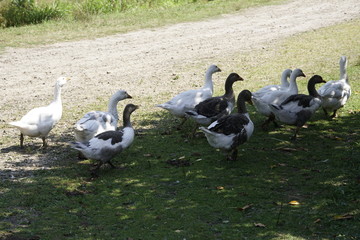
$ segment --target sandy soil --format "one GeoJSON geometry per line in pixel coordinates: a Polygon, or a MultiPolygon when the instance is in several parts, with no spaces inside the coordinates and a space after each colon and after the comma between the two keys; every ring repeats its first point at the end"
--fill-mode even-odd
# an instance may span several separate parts
{"type": "MultiPolygon", "coordinates": [[[[18,132],[3,123],[18,119],[33,107],[40,106],[51,101],[53,93],[53,84],[58,76],[64,75],[72,78],[63,91],[64,111],[76,109],[89,104],[97,102],[99,97],[106,98],[118,89],[125,89],[132,95],[137,97],[134,102],[141,102],[141,97],[150,98],[154,102],[160,103],[176,93],[191,86],[200,86],[203,82],[203,74],[208,66],[213,63],[218,64],[229,56],[263,47],[294,34],[312,30],[360,17],[360,5],[358,0],[296,0],[280,5],[246,9],[235,14],[227,15],[199,22],[184,23],[153,29],[148,29],[91,40],[65,42],[28,49],[8,48],[0,57],[1,78],[0,83],[0,122],[4,127],[0,132],[0,148],[2,148],[0,158],[0,175],[12,177],[20,175],[26,170],[48,167],[47,161],[60,160],[55,156],[44,155],[40,153],[21,152],[18,147],[18,132]],[[170,81],[175,75],[181,75],[181,81],[170,81]]],[[[62,119],[56,131],[49,135],[57,134],[61,128],[70,128],[79,116],[74,116],[74,119],[62,119]]],[[[48,150],[57,153],[56,147],[48,150]]],[[[40,147],[41,140],[35,141],[40,147]]]]}

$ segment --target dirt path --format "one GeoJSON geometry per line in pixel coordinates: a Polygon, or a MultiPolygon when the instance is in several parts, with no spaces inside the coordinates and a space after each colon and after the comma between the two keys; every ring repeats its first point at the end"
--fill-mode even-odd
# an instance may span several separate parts
{"type": "MultiPolygon", "coordinates": [[[[95,102],[99,96],[108,96],[118,89],[126,89],[131,95],[151,98],[155,102],[164,100],[159,97],[163,93],[175,93],[194,83],[202,84],[203,74],[207,66],[229,55],[255,49],[266,46],[270,43],[294,34],[316,29],[348,20],[360,17],[360,3],[356,0],[295,0],[282,5],[260,7],[247,9],[236,14],[227,15],[201,22],[183,23],[155,29],[149,29],[106,37],[93,40],[87,40],[72,42],[66,42],[26,49],[17,49],[9,48],[0,57],[0,70],[1,74],[0,87],[0,121],[4,123],[17,119],[31,108],[49,102],[52,97],[54,80],[62,74],[73,78],[66,87],[63,95],[65,110],[95,102]],[[174,82],[167,84],[167,80],[172,78],[174,73],[179,74],[186,80],[174,82]]],[[[39,158],[35,155],[28,155],[14,154],[10,151],[2,151],[0,159],[0,169],[14,170],[19,168],[13,161],[33,160],[39,158]]],[[[6,126],[0,133],[1,140],[11,138],[15,141],[2,141],[2,150],[18,144],[17,131],[6,126]]],[[[63,119],[70,127],[77,119],[63,119]]],[[[30,167],[25,163],[19,165],[30,167]]]]}

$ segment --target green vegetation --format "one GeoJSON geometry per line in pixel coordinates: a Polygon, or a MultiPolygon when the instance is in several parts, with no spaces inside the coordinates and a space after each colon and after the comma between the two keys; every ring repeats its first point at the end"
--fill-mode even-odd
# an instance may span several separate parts
{"type": "MultiPolygon", "coordinates": [[[[237,86],[236,93],[245,86],[252,91],[264,85],[257,80],[269,78],[275,79],[284,68],[301,67],[309,77],[313,74],[322,75],[325,80],[337,79],[339,74],[338,60],[342,54],[349,58],[348,72],[353,91],[351,98],[347,105],[339,111],[340,117],[330,122],[319,110],[306,129],[302,129],[298,141],[290,141],[292,126],[264,132],[259,127],[264,119],[255,112],[253,106],[248,106],[256,128],[249,142],[240,147],[238,162],[224,161],[225,155],[209,146],[206,140],[201,134],[193,139],[187,139],[187,133],[195,126],[189,121],[181,131],[173,131],[174,119],[165,112],[139,111],[133,114],[134,127],[139,130],[133,146],[113,161],[120,169],[105,168],[100,170],[101,178],[89,179],[90,161],[75,162],[77,153],[69,148],[66,142],[73,139],[71,131],[63,132],[64,128],[58,127],[53,132],[59,142],[44,152],[31,145],[23,154],[38,154],[46,158],[57,158],[57,166],[49,169],[27,171],[25,178],[3,179],[0,183],[0,239],[206,239],[272,239],[285,240],[329,239],[344,240],[360,238],[359,206],[360,146],[359,112],[360,106],[360,45],[358,45],[360,21],[356,20],[330,27],[293,36],[267,49],[263,49],[238,56],[225,56],[238,62],[231,62],[231,68],[241,70],[240,75],[246,79],[241,87],[237,86]],[[297,201],[299,205],[290,205],[289,201],[297,201]]],[[[57,24],[64,28],[53,32],[55,41],[64,40],[58,36],[60,31],[69,32],[71,27],[64,29],[65,23],[48,22],[37,26],[3,29],[6,40],[18,35],[22,38],[35,34],[25,45],[42,43],[48,29],[54,29],[57,24]]],[[[73,31],[80,28],[82,33],[70,35],[71,39],[86,37],[86,27],[72,23],[73,31]]],[[[98,29],[94,35],[108,34],[113,31],[110,23],[102,30],[98,29]]],[[[306,81],[299,81],[300,92],[305,92],[306,81]]],[[[19,36],[8,44],[14,46],[20,46],[19,36]]],[[[64,118],[79,110],[73,109],[64,118]]],[[[95,31],[95,26],[89,26],[88,30],[95,31]]],[[[107,22],[106,17],[99,22],[107,22]]],[[[223,61],[221,65],[230,65],[223,61]]]]}
{"type": "MultiPolygon", "coordinates": [[[[89,38],[94,38],[107,35],[126,32],[142,28],[156,27],[178,22],[193,21],[215,16],[226,13],[234,12],[248,7],[267,4],[276,4],[284,0],[258,0],[254,1],[244,0],[218,0],[214,1],[202,0],[195,1],[183,0],[176,0],[138,1],[132,0],[114,1],[106,0],[109,4],[101,5],[105,0],[87,0],[69,1],[65,0],[57,1],[43,0],[36,4],[36,9],[55,9],[54,12],[60,12],[56,19],[46,21],[38,25],[27,25],[20,27],[13,27],[1,29],[0,48],[0,52],[6,47],[26,47],[34,45],[89,38]],[[108,10],[111,2],[117,2],[117,11],[114,10],[110,12],[108,10]]],[[[0,25],[5,26],[4,12],[11,0],[2,0],[0,3],[0,25]]]]}
{"type": "MultiPolygon", "coordinates": [[[[338,78],[338,59],[330,56],[345,54],[349,59],[348,72],[353,90],[351,100],[340,112],[340,117],[332,121],[324,117],[322,111],[317,112],[307,128],[300,131],[300,139],[294,142],[289,141],[291,127],[262,132],[259,127],[264,118],[256,114],[253,107],[249,107],[251,116],[257,128],[251,140],[240,147],[239,160],[235,162],[224,161],[224,154],[210,147],[202,134],[193,139],[187,139],[187,134],[194,125],[189,121],[184,130],[168,133],[175,124],[173,118],[164,112],[138,112],[133,115],[135,128],[140,130],[132,147],[115,159],[114,163],[123,168],[119,169],[102,168],[100,178],[93,180],[89,179],[90,161],[74,162],[77,154],[62,142],[43,153],[34,146],[29,152],[37,152],[51,158],[55,154],[60,160],[56,168],[27,172],[34,177],[15,180],[4,180],[0,183],[2,199],[0,203],[0,236],[11,236],[20,239],[291,239],[295,240],[310,239],[358,239],[360,226],[359,189],[360,130],[358,126],[360,99],[359,95],[360,61],[360,47],[358,43],[360,21],[347,23],[298,35],[285,40],[270,50],[264,49],[244,55],[239,61],[238,69],[244,68],[244,60],[256,56],[263,61],[247,61],[253,66],[243,72],[250,79],[262,79],[263,75],[270,74],[278,75],[285,66],[301,67],[308,75],[321,74],[327,80],[338,78]],[[289,201],[297,201],[299,205],[290,205],[289,201]]],[[[248,89],[257,89],[262,85],[255,81],[247,81],[248,89]]],[[[64,141],[72,139],[71,132],[63,133],[64,141]]],[[[301,92],[305,92],[305,82],[300,82],[301,92]]]]}

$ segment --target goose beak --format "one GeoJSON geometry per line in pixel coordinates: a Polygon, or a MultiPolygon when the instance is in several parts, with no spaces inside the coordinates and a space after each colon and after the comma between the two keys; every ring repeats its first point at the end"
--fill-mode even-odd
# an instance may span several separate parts
{"type": "Polygon", "coordinates": [[[322,83],[326,83],[326,81],[324,80],[322,80],[322,83]]]}
{"type": "Polygon", "coordinates": [[[127,98],[130,98],[131,100],[132,96],[128,94],[127,94],[127,98]]]}

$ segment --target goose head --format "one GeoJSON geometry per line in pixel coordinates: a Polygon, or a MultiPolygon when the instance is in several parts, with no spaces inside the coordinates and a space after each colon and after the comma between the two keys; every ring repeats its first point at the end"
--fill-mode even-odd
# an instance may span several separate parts
{"type": "Polygon", "coordinates": [[[214,65],[210,65],[207,71],[207,72],[213,74],[211,73],[221,72],[221,69],[215,65],[213,64],[214,65]]]}
{"type": "Polygon", "coordinates": [[[60,87],[61,87],[66,84],[69,79],[70,81],[70,78],[64,77],[59,77],[56,82],[56,85],[60,87]]]}
{"type": "Polygon", "coordinates": [[[115,100],[118,101],[128,98],[132,98],[132,96],[131,96],[124,90],[118,90],[117,92],[113,94],[113,99],[117,99],[115,100]]]}
{"type": "Polygon", "coordinates": [[[237,101],[237,105],[238,113],[246,113],[247,111],[245,104],[245,102],[247,102],[252,105],[252,93],[248,90],[245,89],[239,93],[237,101]]]}
{"type": "Polygon", "coordinates": [[[227,77],[226,82],[233,83],[237,81],[241,81],[245,80],[236,73],[232,73],[227,77]]]}
{"type": "Polygon", "coordinates": [[[309,94],[310,95],[314,97],[318,97],[320,96],[316,90],[315,87],[316,84],[322,83],[326,83],[326,82],[322,77],[318,75],[313,75],[315,76],[312,76],[308,82],[308,86],[307,86],[309,94]]]}
{"type": "Polygon", "coordinates": [[[306,77],[306,76],[301,69],[298,68],[296,69],[291,73],[290,78],[296,78],[302,76],[302,77],[306,77]]]}
{"type": "Polygon", "coordinates": [[[129,115],[137,109],[140,107],[137,105],[131,104],[127,104],[124,110],[124,115],[129,115]]]}

